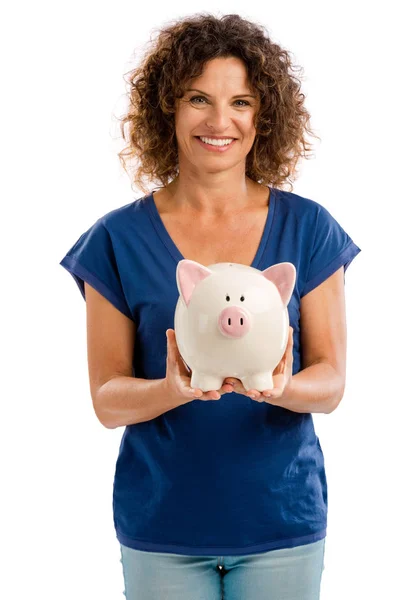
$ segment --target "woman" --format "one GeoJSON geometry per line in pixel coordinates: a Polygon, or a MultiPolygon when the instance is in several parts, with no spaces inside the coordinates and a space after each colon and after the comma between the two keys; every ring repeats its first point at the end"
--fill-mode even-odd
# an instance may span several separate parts
{"type": "Polygon", "coordinates": [[[121,126],[128,144],[119,158],[136,157],[139,163],[135,181],[146,195],[99,218],[74,244],[60,264],[72,274],[86,300],[90,387],[96,416],[106,428],[125,427],[116,464],[113,494],[114,523],[119,544],[127,599],[224,600],[294,599],[313,600],[319,598],[327,524],[327,488],[322,449],[313,427],[312,412],[331,413],[339,404],[345,389],[346,335],[343,273],[360,250],[330,213],[319,203],[282,189],[306,145],[304,136],[309,120],[298,81],[293,75],[288,53],[270,40],[263,28],[236,15],[214,16],[204,14],[182,19],[163,29],[140,65],[130,75],[130,104],[121,126]],[[285,260],[296,266],[296,283],[288,308],[291,332],[285,355],[274,372],[274,389],[246,391],[239,380],[228,376],[221,389],[205,393],[190,388],[190,375],[177,349],[173,326],[177,299],[176,266],[185,257],[205,265],[233,261],[263,270],[285,260]],[[142,184],[144,175],[162,183],[160,190],[149,193],[142,184]]]}

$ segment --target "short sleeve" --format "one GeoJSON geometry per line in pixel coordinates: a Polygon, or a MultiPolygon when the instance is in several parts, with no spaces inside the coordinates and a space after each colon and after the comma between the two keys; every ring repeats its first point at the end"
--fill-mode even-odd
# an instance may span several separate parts
{"type": "Polygon", "coordinates": [[[125,297],[111,237],[102,219],[99,219],[85,232],[79,238],[59,263],[72,275],[85,301],[84,280],[111,302],[118,310],[132,320],[132,315],[125,297]]]}
{"type": "Polygon", "coordinates": [[[343,265],[345,272],[352,261],[361,250],[353,241],[350,237],[325,207],[319,204],[313,242],[305,284],[301,296],[305,295],[324,281],[343,265]]]}

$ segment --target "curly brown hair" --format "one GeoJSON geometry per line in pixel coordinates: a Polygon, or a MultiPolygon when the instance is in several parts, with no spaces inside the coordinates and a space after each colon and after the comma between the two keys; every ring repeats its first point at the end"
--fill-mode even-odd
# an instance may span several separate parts
{"type": "MultiPolygon", "coordinates": [[[[293,175],[297,175],[295,167],[301,155],[308,159],[307,152],[312,148],[305,139],[305,132],[319,139],[309,127],[310,115],[304,106],[305,95],[300,91],[300,80],[291,72],[297,69],[302,71],[302,67],[295,67],[290,60],[290,52],[271,41],[268,33],[263,26],[247,20],[236,14],[223,15],[221,19],[209,13],[197,13],[192,16],[179,19],[161,29],[155,41],[151,40],[149,49],[145,51],[141,64],[128,73],[128,111],[119,121],[123,139],[129,144],[117,154],[126,172],[127,158],[135,158],[139,166],[134,174],[133,182],[145,193],[149,191],[143,183],[145,177],[165,186],[179,174],[178,151],[174,119],[176,100],[183,97],[185,89],[190,80],[201,75],[206,62],[219,57],[238,57],[245,63],[250,86],[258,96],[260,107],[254,118],[256,136],[252,147],[246,158],[246,176],[258,183],[279,187],[293,175]]],[[[294,187],[289,180],[290,192],[294,187]]]]}

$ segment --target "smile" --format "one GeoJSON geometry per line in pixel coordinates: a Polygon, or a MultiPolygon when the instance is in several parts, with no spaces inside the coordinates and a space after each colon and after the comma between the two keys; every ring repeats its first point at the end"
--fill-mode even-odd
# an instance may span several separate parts
{"type": "Polygon", "coordinates": [[[197,141],[206,149],[212,152],[224,152],[231,148],[237,140],[233,139],[229,144],[220,145],[216,145],[204,142],[198,137],[196,136],[197,141]]]}

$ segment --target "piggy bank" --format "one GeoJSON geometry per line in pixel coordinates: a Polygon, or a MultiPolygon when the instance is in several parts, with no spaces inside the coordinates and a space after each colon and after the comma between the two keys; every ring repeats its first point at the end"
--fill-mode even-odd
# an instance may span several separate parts
{"type": "Polygon", "coordinates": [[[253,389],[260,391],[273,388],[272,373],[285,353],[289,334],[289,318],[287,308],[295,284],[296,270],[292,263],[284,262],[276,264],[263,271],[245,265],[233,263],[218,263],[207,266],[185,258],[177,264],[176,278],[179,295],[174,317],[174,328],[178,349],[183,360],[192,371],[191,386],[204,392],[221,388],[225,377],[234,377],[240,379],[246,391],[253,389]]]}

